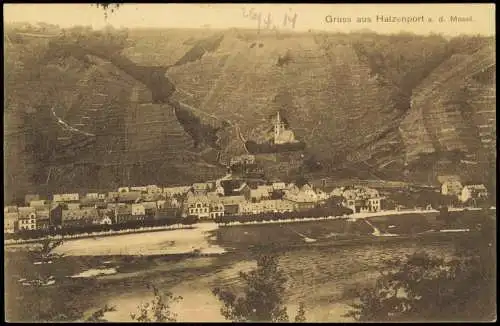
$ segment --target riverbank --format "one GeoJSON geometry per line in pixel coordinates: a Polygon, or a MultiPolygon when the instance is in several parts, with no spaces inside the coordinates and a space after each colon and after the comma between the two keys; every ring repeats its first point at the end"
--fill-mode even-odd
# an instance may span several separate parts
{"type": "Polygon", "coordinates": [[[179,315],[178,320],[187,322],[204,321],[223,321],[220,315],[220,304],[210,292],[215,287],[224,287],[238,291],[242,287],[239,271],[248,271],[255,267],[255,260],[262,252],[276,254],[288,278],[286,297],[290,314],[294,316],[297,302],[306,302],[307,321],[344,321],[342,315],[346,312],[347,304],[352,298],[352,291],[373,280],[382,261],[388,258],[403,257],[416,251],[424,250],[442,257],[454,254],[457,237],[472,236],[470,243],[475,243],[473,232],[437,233],[414,238],[378,237],[369,234],[361,237],[337,234],[332,231],[346,226],[345,221],[333,220],[320,222],[276,225],[259,225],[224,228],[217,228],[208,223],[202,223],[197,230],[181,230],[156,233],[151,237],[146,234],[134,234],[102,238],[108,241],[113,238],[117,246],[108,252],[99,247],[90,247],[91,239],[72,240],[60,247],[67,255],[47,265],[36,265],[29,259],[27,253],[6,253],[6,268],[9,272],[7,297],[13,298],[32,289],[21,285],[19,278],[33,279],[40,271],[55,277],[56,284],[39,289],[38,297],[27,296],[22,300],[10,300],[8,314],[15,320],[29,315],[22,310],[32,301],[34,305],[43,300],[49,304],[43,306],[58,312],[74,310],[90,313],[107,304],[117,306],[117,312],[106,314],[108,321],[130,321],[130,312],[136,311],[138,305],[151,300],[154,294],[145,285],[154,283],[158,288],[185,297],[180,303],[173,305],[173,311],[179,315]],[[227,254],[204,257],[173,254],[174,247],[166,250],[165,243],[172,232],[179,232],[179,237],[185,237],[185,232],[191,232],[187,243],[193,243],[192,237],[203,237],[204,246],[214,245],[227,250],[227,254]],[[86,240],[89,251],[82,255],[67,244],[86,240]],[[317,243],[306,243],[298,233],[317,239],[317,243]],[[265,246],[251,249],[249,243],[265,246]],[[153,249],[143,254],[141,247],[153,249]],[[132,236],[143,239],[128,239],[132,236]],[[117,251],[117,256],[108,254],[117,251]],[[233,251],[229,248],[241,248],[233,251]]]}
{"type": "MultiPolygon", "coordinates": [[[[313,218],[303,218],[287,219],[264,221],[235,222],[223,223],[219,224],[220,227],[226,227],[248,225],[275,224],[290,223],[297,223],[312,222],[330,220],[340,220],[345,219],[353,221],[363,219],[367,219],[373,217],[400,215],[423,214],[423,215],[434,214],[439,214],[438,210],[430,209],[432,210],[414,209],[403,210],[388,210],[376,212],[366,212],[354,213],[349,215],[339,216],[328,216],[313,218]]],[[[450,208],[448,212],[460,212],[465,210],[476,211],[480,211],[482,208],[450,208]]]]}
{"type": "Polygon", "coordinates": [[[89,233],[85,233],[70,235],[62,235],[48,236],[44,238],[23,240],[4,240],[4,245],[6,246],[20,244],[39,243],[48,238],[49,239],[57,240],[64,239],[74,239],[89,238],[111,236],[122,235],[134,233],[146,233],[163,231],[168,230],[187,229],[191,229],[194,227],[191,225],[187,225],[178,224],[174,225],[166,226],[149,227],[145,227],[134,229],[118,230],[116,231],[112,230],[99,232],[89,233]]]}
{"type": "Polygon", "coordinates": [[[94,256],[131,255],[154,255],[189,254],[195,252],[199,254],[212,254],[225,253],[224,249],[214,244],[209,243],[210,236],[210,232],[218,228],[215,223],[199,223],[188,229],[181,229],[158,231],[153,233],[136,233],[121,235],[102,237],[95,237],[66,241],[54,250],[55,253],[72,256],[94,256]]]}

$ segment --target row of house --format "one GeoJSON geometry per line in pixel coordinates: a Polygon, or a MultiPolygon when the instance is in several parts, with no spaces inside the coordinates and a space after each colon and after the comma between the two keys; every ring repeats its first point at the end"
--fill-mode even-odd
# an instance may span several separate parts
{"type": "Polygon", "coordinates": [[[242,190],[240,195],[228,196],[222,196],[217,192],[203,192],[197,191],[189,192],[185,204],[185,214],[198,216],[200,218],[214,218],[225,215],[240,215],[279,212],[283,213],[286,212],[306,210],[314,208],[323,204],[332,196],[338,196],[343,198],[343,205],[351,209],[355,212],[374,212],[382,210],[385,197],[380,196],[377,190],[366,188],[341,188],[335,189],[331,193],[327,193],[319,189],[314,189],[308,183],[299,188],[293,184],[278,183],[271,185],[261,185],[251,189],[247,184],[242,190]],[[272,198],[276,191],[280,191],[283,195],[278,198],[272,198]]]}
{"type": "Polygon", "coordinates": [[[473,184],[463,185],[458,178],[450,178],[442,183],[441,189],[441,193],[444,195],[456,196],[462,203],[464,203],[470,200],[479,200],[488,198],[489,194],[487,189],[484,184],[473,184]]]}
{"type": "Polygon", "coordinates": [[[88,203],[63,203],[51,202],[40,200],[30,202],[30,206],[26,207],[8,206],[4,208],[4,233],[11,233],[21,230],[42,230],[50,227],[55,228],[101,224],[106,224],[123,223],[129,221],[142,221],[146,219],[153,219],[173,217],[180,215],[181,204],[174,198],[167,200],[161,200],[149,202],[130,203],[122,202],[102,202],[92,205],[88,205],[88,203]]]}
{"type": "Polygon", "coordinates": [[[343,206],[352,209],[354,213],[365,212],[376,212],[384,210],[385,197],[380,195],[379,191],[376,189],[360,186],[356,187],[340,187],[332,190],[330,194],[332,196],[341,197],[343,206]]]}
{"type": "Polygon", "coordinates": [[[54,194],[51,201],[40,199],[38,195],[27,195],[25,199],[28,207],[5,207],[5,232],[13,232],[17,230],[30,230],[43,229],[50,226],[65,227],[78,225],[123,223],[129,221],[141,221],[147,219],[180,216],[196,216],[202,219],[213,219],[225,215],[251,214],[298,211],[310,209],[323,204],[332,196],[342,197],[344,206],[350,208],[355,212],[378,211],[383,209],[383,199],[376,190],[364,187],[350,188],[337,188],[330,192],[325,192],[308,184],[299,187],[293,183],[275,182],[268,184],[252,184],[226,176],[219,180],[193,184],[189,186],[182,186],[161,188],[156,185],[121,187],[116,191],[105,193],[91,193],[81,196],[77,193],[61,194],[54,194]]]}

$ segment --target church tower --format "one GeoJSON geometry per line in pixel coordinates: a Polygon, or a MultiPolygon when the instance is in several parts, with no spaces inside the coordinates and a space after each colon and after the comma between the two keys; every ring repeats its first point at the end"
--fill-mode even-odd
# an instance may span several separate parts
{"type": "Polygon", "coordinates": [[[279,111],[278,111],[276,119],[274,126],[274,143],[280,143],[279,139],[280,137],[280,136],[285,129],[284,123],[281,120],[280,116],[279,111]]]}

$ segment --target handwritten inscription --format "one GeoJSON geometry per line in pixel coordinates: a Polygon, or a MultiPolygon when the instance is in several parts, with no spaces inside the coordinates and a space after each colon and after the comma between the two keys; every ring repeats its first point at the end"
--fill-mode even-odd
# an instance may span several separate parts
{"type": "Polygon", "coordinates": [[[289,13],[285,13],[282,20],[274,21],[271,13],[264,14],[263,12],[256,11],[255,8],[251,8],[251,9],[247,11],[246,8],[242,8],[243,13],[243,17],[257,22],[257,28],[260,33],[261,29],[273,30],[277,30],[281,28],[289,28],[294,29],[296,24],[297,18],[298,17],[297,13],[291,13],[291,9],[289,9],[289,13]]]}

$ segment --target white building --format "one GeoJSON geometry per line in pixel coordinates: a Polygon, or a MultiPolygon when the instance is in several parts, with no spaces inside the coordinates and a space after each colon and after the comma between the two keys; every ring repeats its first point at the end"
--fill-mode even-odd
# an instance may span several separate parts
{"type": "Polygon", "coordinates": [[[187,206],[188,214],[196,216],[201,219],[204,218],[209,218],[210,216],[210,202],[207,196],[201,195],[192,195],[194,196],[189,196],[186,201],[187,206]]]}
{"type": "Polygon", "coordinates": [[[441,189],[441,193],[444,195],[450,195],[460,197],[462,192],[463,187],[461,182],[457,180],[452,180],[448,181],[445,181],[442,185],[441,189]]]}
{"type": "Polygon", "coordinates": [[[209,206],[210,218],[214,219],[216,218],[224,215],[224,205],[220,202],[211,202],[209,206]]]}
{"type": "Polygon", "coordinates": [[[247,202],[241,203],[239,209],[241,214],[250,214],[271,213],[278,213],[290,212],[294,210],[296,206],[292,202],[285,200],[264,200],[257,203],[247,202]]]}
{"type": "Polygon", "coordinates": [[[99,194],[97,193],[87,193],[85,197],[91,199],[99,199],[99,194]]]}
{"type": "Polygon", "coordinates": [[[471,199],[486,199],[488,196],[488,192],[486,188],[483,184],[478,184],[480,185],[468,185],[464,186],[461,192],[460,197],[461,202],[465,203],[466,202],[471,199]]]}
{"type": "Polygon", "coordinates": [[[53,197],[53,201],[56,202],[64,202],[79,201],[79,194],[77,193],[69,193],[67,194],[54,194],[53,197]]]}
{"type": "Polygon", "coordinates": [[[19,213],[18,217],[19,215],[18,226],[19,230],[35,230],[36,228],[36,211],[34,208],[30,207],[19,207],[18,211],[19,213]]]}
{"type": "Polygon", "coordinates": [[[18,211],[14,211],[16,212],[4,212],[4,233],[14,233],[16,230],[16,223],[18,223],[19,219],[19,215],[18,211]]]}
{"type": "Polygon", "coordinates": [[[145,193],[149,192],[148,191],[148,186],[132,186],[131,188],[130,186],[130,191],[135,191],[145,193]]]}
{"type": "Polygon", "coordinates": [[[145,215],[145,209],[144,205],[140,204],[132,204],[132,215],[135,216],[140,216],[145,215]]]}
{"type": "Polygon", "coordinates": [[[286,188],[286,184],[283,182],[274,182],[273,184],[272,182],[272,187],[273,191],[280,191],[285,189],[286,188]]]}
{"type": "Polygon", "coordinates": [[[284,122],[282,121],[278,111],[274,126],[274,143],[277,144],[296,143],[297,141],[294,134],[292,130],[287,130],[284,122]]]}

